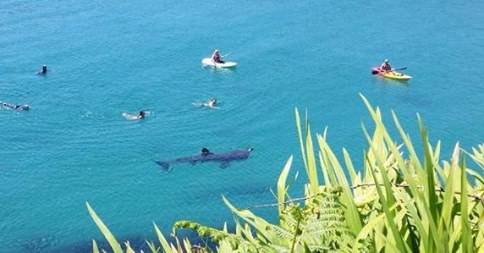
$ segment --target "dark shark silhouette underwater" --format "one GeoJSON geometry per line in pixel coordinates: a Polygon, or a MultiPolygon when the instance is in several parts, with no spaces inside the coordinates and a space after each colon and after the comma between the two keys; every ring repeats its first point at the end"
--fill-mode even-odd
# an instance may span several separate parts
{"type": "Polygon", "coordinates": [[[245,160],[249,158],[250,154],[254,149],[253,148],[241,149],[231,151],[223,153],[213,153],[209,150],[207,148],[203,148],[200,153],[201,154],[196,155],[178,158],[173,160],[165,161],[154,161],[165,171],[171,171],[175,163],[188,163],[194,165],[198,163],[212,162],[216,162],[220,163],[219,167],[223,169],[228,167],[231,162],[245,160]]]}

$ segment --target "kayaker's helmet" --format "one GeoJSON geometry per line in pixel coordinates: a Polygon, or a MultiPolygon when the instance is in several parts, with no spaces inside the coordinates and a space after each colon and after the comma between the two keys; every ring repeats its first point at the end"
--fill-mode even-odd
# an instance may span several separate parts
{"type": "Polygon", "coordinates": [[[385,59],[384,62],[387,63],[390,61],[387,59],[385,59]]]}

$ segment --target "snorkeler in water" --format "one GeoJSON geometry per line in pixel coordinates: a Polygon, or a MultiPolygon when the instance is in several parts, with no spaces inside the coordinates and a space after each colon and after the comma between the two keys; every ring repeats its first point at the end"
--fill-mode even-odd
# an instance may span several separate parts
{"type": "Polygon", "coordinates": [[[143,110],[136,113],[128,113],[126,112],[122,113],[122,117],[123,116],[128,120],[141,120],[145,119],[149,112],[143,110]]]}
{"type": "Polygon", "coordinates": [[[217,106],[218,104],[218,102],[216,98],[211,98],[207,101],[206,106],[212,108],[213,108],[217,106]]]}
{"type": "Polygon", "coordinates": [[[145,112],[144,111],[140,111],[138,115],[138,119],[144,119],[145,117],[145,112]]]}
{"type": "Polygon", "coordinates": [[[30,110],[30,106],[26,104],[20,105],[22,104],[12,104],[4,102],[1,102],[1,106],[4,108],[6,108],[17,111],[26,111],[30,110]]]}
{"type": "Polygon", "coordinates": [[[48,66],[44,64],[41,69],[41,70],[36,73],[39,75],[46,75],[48,70],[47,67],[48,66]]]}

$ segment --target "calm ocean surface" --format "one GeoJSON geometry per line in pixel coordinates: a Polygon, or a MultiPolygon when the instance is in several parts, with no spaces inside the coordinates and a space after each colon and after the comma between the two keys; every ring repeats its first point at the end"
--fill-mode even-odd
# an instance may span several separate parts
{"type": "MultiPolygon", "coordinates": [[[[346,146],[358,165],[365,145],[360,123],[371,123],[358,93],[363,93],[374,104],[382,107],[388,119],[390,109],[396,110],[404,125],[417,142],[415,114],[420,112],[429,127],[432,141],[443,140],[443,156],[447,157],[455,142],[459,141],[466,150],[484,141],[484,1],[313,1],[154,1],[1,0],[0,5],[0,101],[31,104],[30,112],[0,111],[0,252],[81,252],[90,246],[90,239],[100,239],[101,235],[87,213],[84,201],[89,201],[119,239],[153,237],[152,221],[167,231],[177,219],[189,219],[219,227],[232,216],[221,200],[222,193],[240,208],[275,201],[270,191],[285,161],[293,153],[297,159],[292,170],[303,172],[296,136],[293,111],[296,106],[309,112],[313,129],[319,131],[329,125],[329,139],[337,151],[346,146]],[[179,165],[170,173],[162,173],[153,161],[195,154],[204,146],[216,152],[248,147],[256,148],[249,160],[235,163],[226,169],[220,169],[217,164],[179,165]],[[378,78],[370,74],[370,68],[385,59],[389,58],[395,67],[408,67],[407,73],[415,77],[407,85],[378,78]],[[200,60],[209,55],[215,47],[240,64],[234,71],[215,71],[201,67],[200,60]],[[205,99],[215,95],[222,103],[220,111],[195,108],[191,102],[205,99]],[[120,113],[140,110],[149,109],[152,114],[142,122],[126,121],[120,113]],[[42,64],[49,64],[50,72],[44,77],[34,75],[42,64]]],[[[276,209],[252,209],[269,220],[275,218],[276,209]]],[[[302,191],[296,187],[295,196],[302,191]]]]}

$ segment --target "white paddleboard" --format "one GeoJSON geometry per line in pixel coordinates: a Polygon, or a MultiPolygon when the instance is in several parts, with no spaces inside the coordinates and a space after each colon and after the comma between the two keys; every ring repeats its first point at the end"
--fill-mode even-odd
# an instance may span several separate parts
{"type": "Polygon", "coordinates": [[[223,63],[218,63],[214,62],[211,58],[205,58],[202,60],[202,64],[205,66],[209,66],[217,68],[232,68],[237,66],[237,64],[236,62],[226,61],[223,63]]]}

